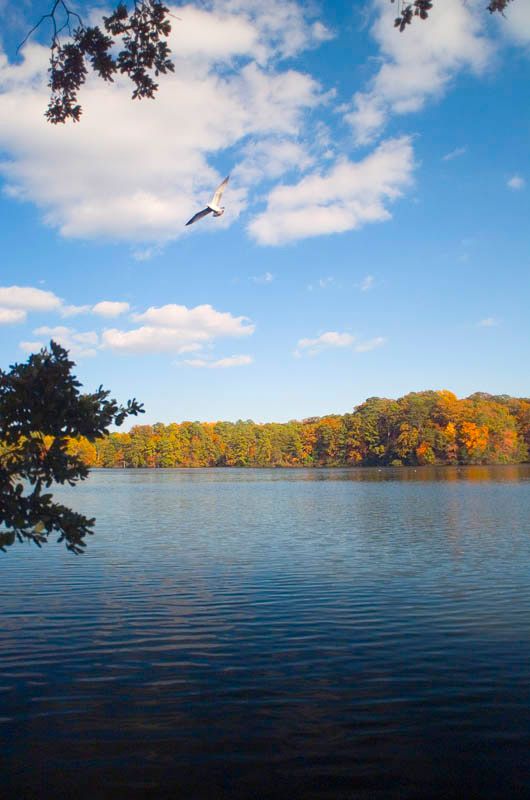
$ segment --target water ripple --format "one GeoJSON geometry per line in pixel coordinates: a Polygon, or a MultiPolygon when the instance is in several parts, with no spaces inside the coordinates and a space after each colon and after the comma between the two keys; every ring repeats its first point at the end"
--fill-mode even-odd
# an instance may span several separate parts
{"type": "Polygon", "coordinates": [[[82,488],[59,492],[60,498],[99,522],[86,554],[77,559],[54,545],[43,551],[19,546],[0,558],[3,595],[0,635],[0,733],[3,745],[2,796],[38,797],[349,798],[526,797],[530,783],[530,467],[393,470],[240,470],[96,471],[82,488]]]}

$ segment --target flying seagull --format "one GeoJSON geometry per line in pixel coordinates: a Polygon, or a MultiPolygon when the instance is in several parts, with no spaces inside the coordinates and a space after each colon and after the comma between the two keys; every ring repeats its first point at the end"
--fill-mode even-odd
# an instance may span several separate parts
{"type": "Polygon", "coordinates": [[[186,224],[186,227],[194,223],[212,212],[213,212],[214,217],[220,217],[226,209],[218,204],[220,204],[223,192],[229,180],[229,176],[227,176],[216,190],[210,202],[206,208],[196,213],[186,224]]]}

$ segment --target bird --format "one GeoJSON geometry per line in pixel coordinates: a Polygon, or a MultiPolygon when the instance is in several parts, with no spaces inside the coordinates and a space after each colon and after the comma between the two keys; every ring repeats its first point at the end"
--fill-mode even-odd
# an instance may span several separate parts
{"type": "Polygon", "coordinates": [[[227,176],[217,188],[210,202],[206,208],[196,213],[186,224],[186,227],[196,222],[212,212],[215,218],[223,215],[225,208],[219,205],[221,201],[222,195],[225,188],[228,183],[230,176],[227,176]]]}

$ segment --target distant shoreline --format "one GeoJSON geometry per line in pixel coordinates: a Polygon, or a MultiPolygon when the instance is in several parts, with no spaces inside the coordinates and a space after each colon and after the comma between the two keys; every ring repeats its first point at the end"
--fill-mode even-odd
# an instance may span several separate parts
{"type": "Polygon", "coordinates": [[[136,425],[127,432],[115,432],[94,442],[81,439],[69,441],[69,452],[83,461],[87,467],[118,468],[205,468],[228,467],[278,468],[323,467],[376,467],[478,465],[526,463],[530,457],[530,399],[480,393],[461,399],[447,390],[434,391],[413,392],[397,399],[371,397],[347,414],[308,418],[282,423],[256,423],[250,420],[207,422],[188,421],[168,424],[136,425]]]}
{"type": "Polygon", "coordinates": [[[375,471],[408,470],[456,469],[469,468],[511,468],[523,466],[530,466],[530,460],[518,462],[506,463],[495,462],[479,463],[472,463],[413,465],[368,465],[334,464],[274,465],[238,465],[178,466],[169,467],[149,466],[132,467],[128,466],[122,467],[114,466],[110,467],[100,466],[92,467],[90,471],[115,471],[122,472],[147,471],[151,472],[162,471],[209,470],[240,470],[244,471],[255,470],[286,470],[291,471],[324,469],[328,470],[375,471]]]}

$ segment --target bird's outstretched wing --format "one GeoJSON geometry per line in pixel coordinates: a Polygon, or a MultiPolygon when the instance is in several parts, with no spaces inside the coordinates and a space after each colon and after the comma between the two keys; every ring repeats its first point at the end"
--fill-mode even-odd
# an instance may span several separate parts
{"type": "Polygon", "coordinates": [[[223,181],[218,187],[215,192],[210,203],[210,205],[216,208],[219,208],[223,192],[229,180],[230,176],[227,176],[223,181]]]}
{"type": "Polygon", "coordinates": [[[186,226],[188,226],[194,223],[210,213],[211,213],[212,209],[208,207],[196,213],[186,224],[186,226]]]}

